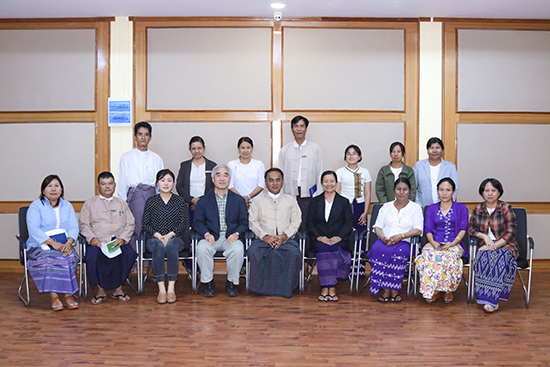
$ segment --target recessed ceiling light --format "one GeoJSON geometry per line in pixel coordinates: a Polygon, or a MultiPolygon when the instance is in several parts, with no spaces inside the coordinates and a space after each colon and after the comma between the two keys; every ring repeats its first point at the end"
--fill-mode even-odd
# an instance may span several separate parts
{"type": "Polygon", "coordinates": [[[282,9],[286,7],[286,4],[280,3],[272,3],[271,6],[273,9],[282,9]]]}

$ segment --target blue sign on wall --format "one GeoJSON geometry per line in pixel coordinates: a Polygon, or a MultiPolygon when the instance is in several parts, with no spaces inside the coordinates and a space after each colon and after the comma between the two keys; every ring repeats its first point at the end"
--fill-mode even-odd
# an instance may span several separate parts
{"type": "Polygon", "coordinates": [[[132,126],[132,100],[127,98],[109,98],[108,105],[108,122],[109,126],[132,126]]]}

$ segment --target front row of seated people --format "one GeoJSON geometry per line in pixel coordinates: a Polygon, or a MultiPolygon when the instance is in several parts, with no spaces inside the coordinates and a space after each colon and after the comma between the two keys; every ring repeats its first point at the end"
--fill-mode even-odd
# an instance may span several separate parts
{"type": "MultiPolygon", "coordinates": [[[[410,200],[411,183],[402,176],[394,182],[395,200],[384,204],[379,213],[374,228],[378,238],[367,255],[372,268],[370,292],[382,303],[401,301],[400,291],[410,250],[410,238],[421,234],[424,228],[428,242],[416,260],[421,278],[420,291],[428,302],[435,302],[442,293],[446,302],[451,302],[462,276],[462,256],[467,254],[463,241],[466,230],[478,240],[478,250],[474,262],[475,288],[478,303],[483,305],[486,312],[498,310],[498,301],[508,299],[515,276],[518,247],[515,237],[516,218],[510,205],[499,200],[504,190],[497,179],[485,179],[478,190],[484,201],[476,206],[468,222],[466,206],[451,201],[456,189],[453,179],[443,177],[436,186],[440,201],[427,207],[425,225],[421,206],[410,200]]],[[[280,192],[284,182],[283,172],[277,168],[268,169],[265,175],[266,190],[253,201],[248,215],[244,198],[228,189],[231,181],[231,172],[226,165],[218,165],[211,170],[214,189],[197,202],[194,228],[201,238],[197,248],[197,259],[205,289],[204,296],[214,297],[213,255],[221,250],[228,261],[226,290],[229,296],[238,296],[239,272],[243,264],[244,246],[240,239],[249,226],[257,237],[249,248],[251,292],[289,297],[298,284],[302,255],[293,237],[300,226],[301,211],[294,197],[280,192]]],[[[73,248],[79,227],[72,205],[63,199],[64,190],[60,177],[51,174],[43,180],[40,197],[28,208],[27,221],[29,234],[27,255],[29,272],[40,292],[50,292],[54,311],[78,308],[78,302],[71,296],[78,291],[76,270],[79,259],[73,248]]],[[[106,290],[113,290],[110,297],[125,302],[130,298],[121,290],[138,256],[128,243],[134,230],[133,217],[125,201],[112,196],[116,186],[112,174],[103,171],[98,178],[99,195],[84,202],[80,216],[80,231],[90,244],[85,253],[90,286],[97,286],[97,293],[90,303],[99,304],[107,299],[106,290]],[[121,254],[111,258],[101,248],[113,239],[121,254]]],[[[321,291],[319,302],[339,301],[335,290],[337,279],[348,279],[351,261],[349,250],[354,219],[349,201],[336,192],[337,174],[327,170],[321,177],[324,193],[311,200],[307,218],[307,228],[317,256],[321,291]]],[[[180,197],[172,193],[175,177],[169,169],[158,171],[156,182],[160,192],[147,200],[143,217],[143,230],[146,234],[147,250],[153,254],[153,266],[159,290],[158,303],[176,302],[175,287],[179,265],[178,254],[189,240],[188,204],[180,197]],[[168,288],[165,284],[165,257],[167,261],[168,288]]]]}

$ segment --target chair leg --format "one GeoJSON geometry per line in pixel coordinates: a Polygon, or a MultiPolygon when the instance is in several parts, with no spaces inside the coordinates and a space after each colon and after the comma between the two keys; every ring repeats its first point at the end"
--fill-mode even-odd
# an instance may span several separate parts
{"type": "Polygon", "coordinates": [[[304,280],[305,276],[305,248],[304,244],[305,240],[301,239],[299,241],[299,246],[301,251],[302,257],[301,268],[300,272],[299,285],[299,293],[303,295],[305,288],[305,284],[304,280]]]}
{"type": "MultiPolygon", "coordinates": [[[[362,238],[361,238],[357,249],[357,253],[356,258],[357,256],[357,261],[358,267],[360,263],[361,265],[362,245],[362,238]]],[[[360,291],[359,290],[359,277],[358,275],[355,279],[355,290],[357,295],[359,295],[360,291]]],[[[366,261],[365,263],[365,273],[366,271],[366,261]]]]}
{"type": "Polygon", "coordinates": [[[529,272],[528,277],[528,283],[526,297],[526,307],[529,307],[530,296],[531,284],[532,274],[532,270],[531,265],[528,271],[529,272]]]}
{"type": "Polygon", "coordinates": [[[137,273],[138,287],[138,291],[141,296],[143,294],[142,273],[141,255],[139,255],[140,257],[138,260],[137,273]]]}
{"type": "Polygon", "coordinates": [[[476,252],[476,247],[471,245],[470,244],[469,252],[470,256],[469,261],[469,272],[468,279],[469,277],[468,287],[468,291],[467,300],[469,303],[473,303],[475,298],[475,286],[474,288],[475,283],[474,266],[473,262],[475,258],[476,252]]]}
{"type": "Polygon", "coordinates": [[[129,278],[128,279],[127,277],[126,282],[134,292],[135,293],[138,295],[139,295],[139,291],[133,286],[129,278]]]}
{"type": "Polygon", "coordinates": [[[527,268],[529,269],[524,269],[528,271],[528,285],[526,286],[523,279],[521,272],[521,269],[517,269],[515,273],[519,276],[524,292],[524,296],[526,307],[530,306],[529,305],[530,292],[531,280],[531,268],[527,268]]]}
{"type": "Polygon", "coordinates": [[[420,243],[415,244],[414,253],[414,298],[418,297],[418,293],[420,289],[419,277],[418,273],[418,269],[416,266],[416,258],[417,260],[419,253],[420,255],[420,243]]]}
{"type": "Polygon", "coordinates": [[[468,290],[467,298],[467,302],[469,303],[473,303],[474,293],[474,274],[473,261],[470,257],[468,271],[468,277],[467,292],[468,290]]]}
{"type": "Polygon", "coordinates": [[[18,291],[18,295],[21,300],[25,305],[27,307],[29,307],[30,303],[30,299],[29,280],[29,275],[27,265],[27,255],[26,251],[23,251],[24,272],[24,276],[19,287],[18,291]],[[21,295],[21,291],[23,284],[24,283],[25,283],[26,293],[26,299],[21,295]]]}
{"type": "Polygon", "coordinates": [[[412,258],[413,250],[413,246],[416,246],[412,244],[410,246],[410,251],[408,275],[407,290],[407,297],[409,297],[410,298],[412,294],[412,284],[414,281],[411,276],[412,275],[413,261],[413,256],[412,258]]]}
{"type": "Polygon", "coordinates": [[[245,289],[246,293],[250,293],[249,286],[250,265],[248,255],[248,248],[250,247],[251,241],[250,239],[246,239],[245,242],[245,283],[246,287],[245,289]]]}
{"type": "MultiPolygon", "coordinates": [[[[371,276],[369,276],[366,281],[365,284],[362,285],[361,288],[358,288],[357,291],[358,296],[360,293],[361,292],[367,287],[371,280],[371,276]]],[[[359,280],[357,281],[357,285],[358,287],[359,280]]]]}
{"type": "Polygon", "coordinates": [[[29,287],[28,274],[26,269],[25,268],[25,273],[24,277],[23,277],[18,290],[18,295],[20,299],[25,305],[27,307],[31,306],[30,305],[30,296],[29,287]],[[26,298],[24,298],[21,294],[21,290],[23,286],[23,283],[25,283],[26,293],[26,298]]]}
{"type": "Polygon", "coordinates": [[[84,283],[82,284],[83,292],[82,291],[83,298],[87,298],[88,293],[88,289],[87,272],[86,273],[87,268],[87,264],[84,262],[82,265],[81,269],[81,273],[83,273],[84,274],[83,279],[84,283]]]}
{"type": "Polygon", "coordinates": [[[307,286],[311,278],[315,267],[317,262],[316,259],[314,260],[312,260],[312,265],[311,263],[310,268],[307,274],[307,276],[305,280],[304,287],[304,291],[307,286]]]}
{"type": "Polygon", "coordinates": [[[533,256],[533,248],[531,248],[529,254],[529,259],[528,278],[528,282],[526,298],[526,307],[529,307],[530,296],[531,284],[532,276],[533,256]]]}
{"type": "Polygon", "coordinates": [[[196,240],[193,240],[191,244],[191,249],[192,255],[191,253],[192,259],[192,281],[191,279],[192,285],[192,293],[195,294],[198,292],[197,281],[197,275],[198,271],[197,266],[196,245],[196,240]]]}
{"type": "Polygon", "coordinates": [[[350,285],[350,296],[352,295],[353,289],[354,279],[359,277],[359,270],[360,264],[357,260],[356,256],[357,252],[357,247],[360,243],[362,241],[358,240],[354,242],[354,248],[352,260],[351,264],[350,285]],[[356,271],[357,268],[357,273],[356,271]]]}
{"type": "Polygon", "coordinates": [[[82,297],[83,293],[83,280],[84,282],[83,275],[82,268],[80,268],[79,279],[79,296],[82,297]]]}

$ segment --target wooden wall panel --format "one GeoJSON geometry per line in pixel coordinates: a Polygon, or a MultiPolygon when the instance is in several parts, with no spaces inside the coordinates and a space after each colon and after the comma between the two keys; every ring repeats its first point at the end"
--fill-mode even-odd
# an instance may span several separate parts
{"type": "Polygon", "coordinates": [[[6,179],[0,181],[0,201],[23,200],[34,200],[40,195],[40,185],[45,176],[51,174],[58,174],[63,182],[65,189],[65,199],[70,200],[85,200],[95,194],[95,123],[34,123],[22,124],[15,124],[0,124],[0,171],[6,179]]]}
{"type": "Polygon", "coordinates": [[[545,168],[546,162],[550,162],[550,149],[546,149],[548,137],[550,137],[550,125],[506,124],[458,124],[458,170],[460,186],[458,197],[460,201],[477,201],[481,198],[478,193],[479,184],[486,178],[494,177],[500,180],[504,187],[505,193],[502,200],[518,202],[550,202],[550,191],[542,189],[550,179],[550,171],[545,168]],[[490,137],[495,143],[481,143],[484,137],[490,137]]]}
{"type": "Polygon", "coordinates": [[[207,110],[271,110],[271,28],[148,28],[147,37],[147,110],[190,110],[194,111],[207,110]]]}
{"type": "Polygon", "coordinates": [[[0,29],[0,66],[2,70],[0,74],[0,111],[60,111],[64,110],[79,111],[95,111],[96,34],[94,29],[0,29]]]}
{"type": "Polygon", "coordinates": [[[550,31],[535,30],[467,29],[458,29],[458,85],[457,110],[465,112],[483,111],[506,112],[550,112],[550,31]]]}
{"type": "Polygon", "coordinates": [[[283,31],[284,59],[284,110],[344,110],[404,111],[405,59],[404,51],[405,43],[404,29],[330,29],[285,27],[283,31]]]}

